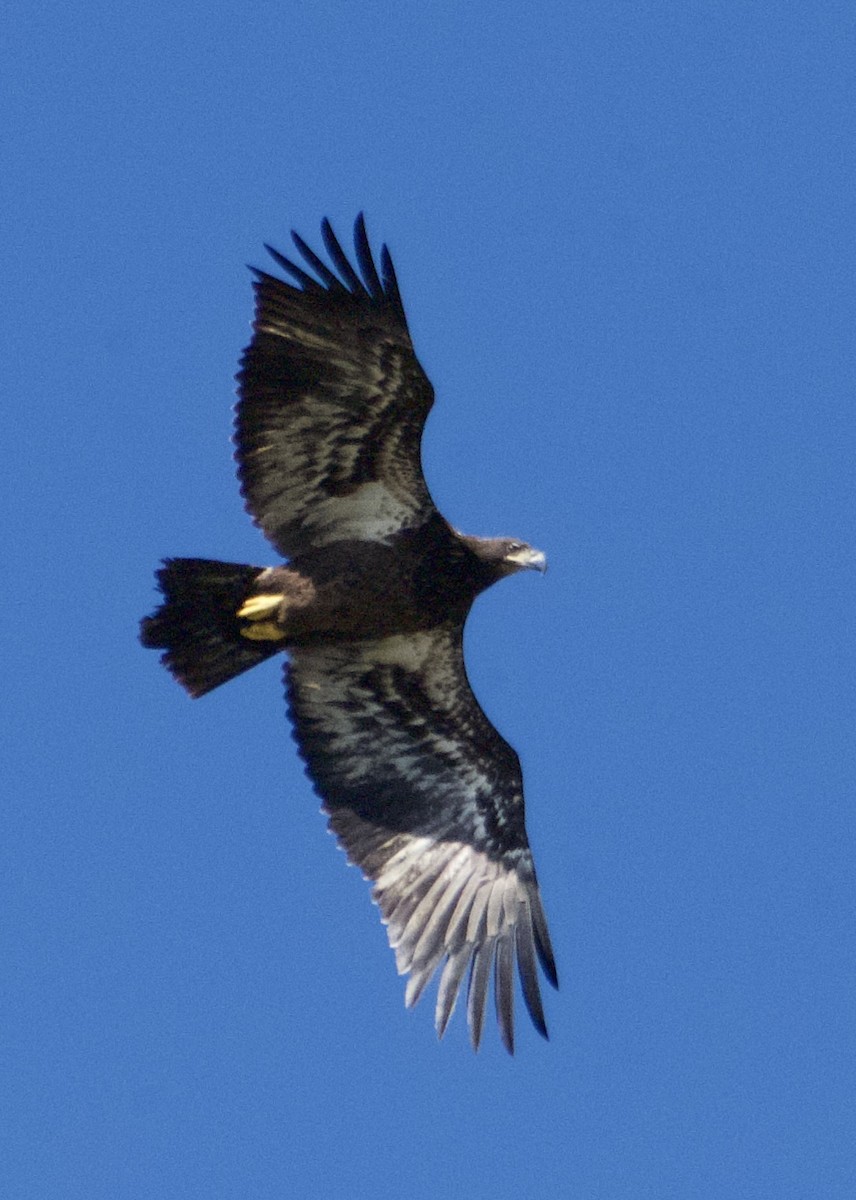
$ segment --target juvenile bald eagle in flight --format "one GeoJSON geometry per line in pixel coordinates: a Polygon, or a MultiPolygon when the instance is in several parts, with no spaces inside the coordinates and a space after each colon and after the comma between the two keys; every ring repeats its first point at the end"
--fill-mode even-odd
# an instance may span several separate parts
{"type": "Polygon", "coordinates": [[[420,442],[434,392],[414,353],[392,261],[384,245],[377,270],[361,215],[355,223],[355,268],[325,219],[321,230],[333,270],[297,234],[292,235],[305,267],[266,247],[293,283],[256,270],[254,334],[241,362],[235,432],[238,473],[247,511],[288,564],[264,568],[197,559],[167,559],[157,575],[164,601],[142,624],[142,644],[163,650],[162,661],[192,696],[200,696],[278,652],[285,651],[287,704],[299,750],[340,845],[371,882],[401,974],[409,974],[405,1004],[413,1005],[441,963],[435,1026],[442,1037],[469,969],[467,1009],[472,1043],[478,1049],[492,965],[498,1025],[506,1048],[513,1052],[513,972],[516,959],[525,1002],[535,1026],[546,1037],[536,960],[554,987],[557,973],[525,828],[521,770],[517,754],[486,718],[469,685],[462,650],[464,622],[477,595],[502,577],[527,568],[545,570],[545,556],[520,540],[468,537],[453,529],[435,508],[421,470],[420,442]]]}

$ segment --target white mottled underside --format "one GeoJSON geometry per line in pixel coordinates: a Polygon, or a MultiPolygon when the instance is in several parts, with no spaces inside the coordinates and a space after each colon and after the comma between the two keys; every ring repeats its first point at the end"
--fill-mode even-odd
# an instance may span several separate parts
{"type": "Polygon", "coordinates": [[[372,881],[400,973],[409,973],[405,1003],[413,1005],[442,963],[435,1021],[442,1035],[454,1008],[464,974],[470,970],[468,1017],[474,1043],[480,1040],[489,977],[493,967],[500,1029],[509,1049],[513,1043],[513,966],[517,960],[527,1005],[539,1030],[544,1028],[536,968],[537,946],[550,947],[530,851],[523,830],[522,784],[516,756],[486,719],[466,681],[458,629],[441,628],[423,633],[293,650],[289,672],[290,704],[299,744],[331,818],[331,825],[350,857],[372,881]]]}
{"type": "Polygon", "coordinates": [[[311,514],[304,524],[315,532],[315,544],[320,546],[343,540],[358,540],[387,542],[398,532],[412,523],[418,507],[411,502],[404,503],[390,491],[384,482],[375,481],[362,484],[352,493],[346,496],[333,496],[319,501],[313,506],[311,514]]]}
{"type": "Polygon", "coordinates": [[[285,557],[342,540],[389,541],[399,530],[420,525],[434,509],[421,470],[419,441],[432,392],[416,359],[405,328],[396,324],[371,326],[371,337],[346,320],[326,325],[301,305],[299,292],[281,291],[276,281],[268,280],[260,296],[261,312],[256,323],[257,337],[246,354],[254,374],[241,388],[242,398],[238,411],[238,444],[245,498],[256,521],[285,557]],[[292,350],[306,374],[277,376],[279,356],[292,350]],[[259,368],[268,363],[269,379],[259,368]],[[317,374],[307,363],[317,362],[317,374]]]}

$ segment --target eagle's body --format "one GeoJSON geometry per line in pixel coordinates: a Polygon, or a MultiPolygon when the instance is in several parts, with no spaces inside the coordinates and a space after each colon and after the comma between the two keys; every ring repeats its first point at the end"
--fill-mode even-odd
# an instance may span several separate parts
{"type": "Polygon", "coordinates": [[[287,568],[273,568],[273,574],[257,581],[260,590],[277,591],[276,578],[282,579],[285,593],[300,586],[295,575],[312,590],[312,601],[289,610],[284,626],[289,642],[297,643],[319,632],[377,637],[389,633],[417,632],[448,622],[463,623],[476,596],[506,572],[497,566],[507,544],[505,539],[475,539],[456,534],[438,514],[417,531],[403,531],[390,543],[343,540],[301,554],[291,561],[292,576],[286,580],[287,568]]]}
{"type": "Polygon", "coordinates": [[[163,661],[192,695],[201,695],[280,650],[285,652],[289,711],[303,758],[347,855],[371,880],[401,971],[410,973],[406,1000],[412,1004],[444,959],[437,1006],[437,1030],[445,1030],[464,972],[470,968],[469,1017],[474,1045],[479,1043],[490,968],[495,963],[497,1011],[504,1044],[513,1049],[513,963],[516,956],[525,999],[537,1029],[546,1034],[537,980],[536,956],[555,985],[555,968],[523,820],[522,783],[518,758],[485,717],[467,682],[462,649],[463,626],[476,595],[503,576],[528,567],[544,569],[544,556],[517,540],[469,538],[455,531],[436,510],[422,475],[419,441],[434,395],[412,349],[394,271],[385,247],[377,274],[361,217],[356,224],[357,275],[325,221],[322,229],[337,275],[295,235],[296,246],[318,277],[272,252],[300,287],[258,272],[255,334],[242,359],[236,423],[236,454],[246,506],[289,565],[265,568],[192,559],[168,559],[158,575],[165,602],[142,626],[143,644],[165,650],[163,661]]]}

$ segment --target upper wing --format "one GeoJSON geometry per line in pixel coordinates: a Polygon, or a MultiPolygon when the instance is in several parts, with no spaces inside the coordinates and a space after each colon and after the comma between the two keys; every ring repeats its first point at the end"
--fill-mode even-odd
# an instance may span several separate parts
{"type": "Polygon", "coordinates": [[[487,720],[470,688],[463,663],[461,627],[359,642],[294,648],[286,671],[289,705],[299,746],[336,834],[349,856],[375,884],[373,896],[380,907],[400,973],[410,973],[405,1002],[413,1005],[443,959],[435,1022],[441,1036],[454,1008],[462,978],[469,965],[468,1017],[473,1045],[478,1048],[491,966],[495,959],[495,999],[500,1030],[507,1049],[513,1051],[513,965],[516,956],[525,1001],[536,1028],[546,1036],[536,965],[536,954],[549,981],[556,986],[554,960],[525,829],[521,771],[517,755],[487,720]]]}
{"type": "Polygon", "coordinates": [[[420,526],[435,510],[422,473],[420,447],[422,430],[433,400],[433,390],[413,351],[393,266],[386,246],[382,247],[380,275],[375,265],[361,214],[355,224],[355,246],[359,273],[352,267],[326,219],[321,230],[336,274],[294,233],[297,249],[319,278],[267,247],[276,261],[296,280],[299,287],[256,270],[254,335],[242,358],[235,429],[237,470],[248,511],[280,552],[288,558],[318,546],[345,539],[384,540],[404,528],[420,526]]]}

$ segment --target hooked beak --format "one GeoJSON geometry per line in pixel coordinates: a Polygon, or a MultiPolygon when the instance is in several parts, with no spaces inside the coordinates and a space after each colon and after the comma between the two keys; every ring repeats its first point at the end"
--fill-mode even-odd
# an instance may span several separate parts
{"type": "Polygon", "coordinates": [[[544,553],[531,547],[526,547],[507,556],[507,561],[515,564],[520,569],[532,569],[544,574],[547,569],[547,559],[544,553]]]}

